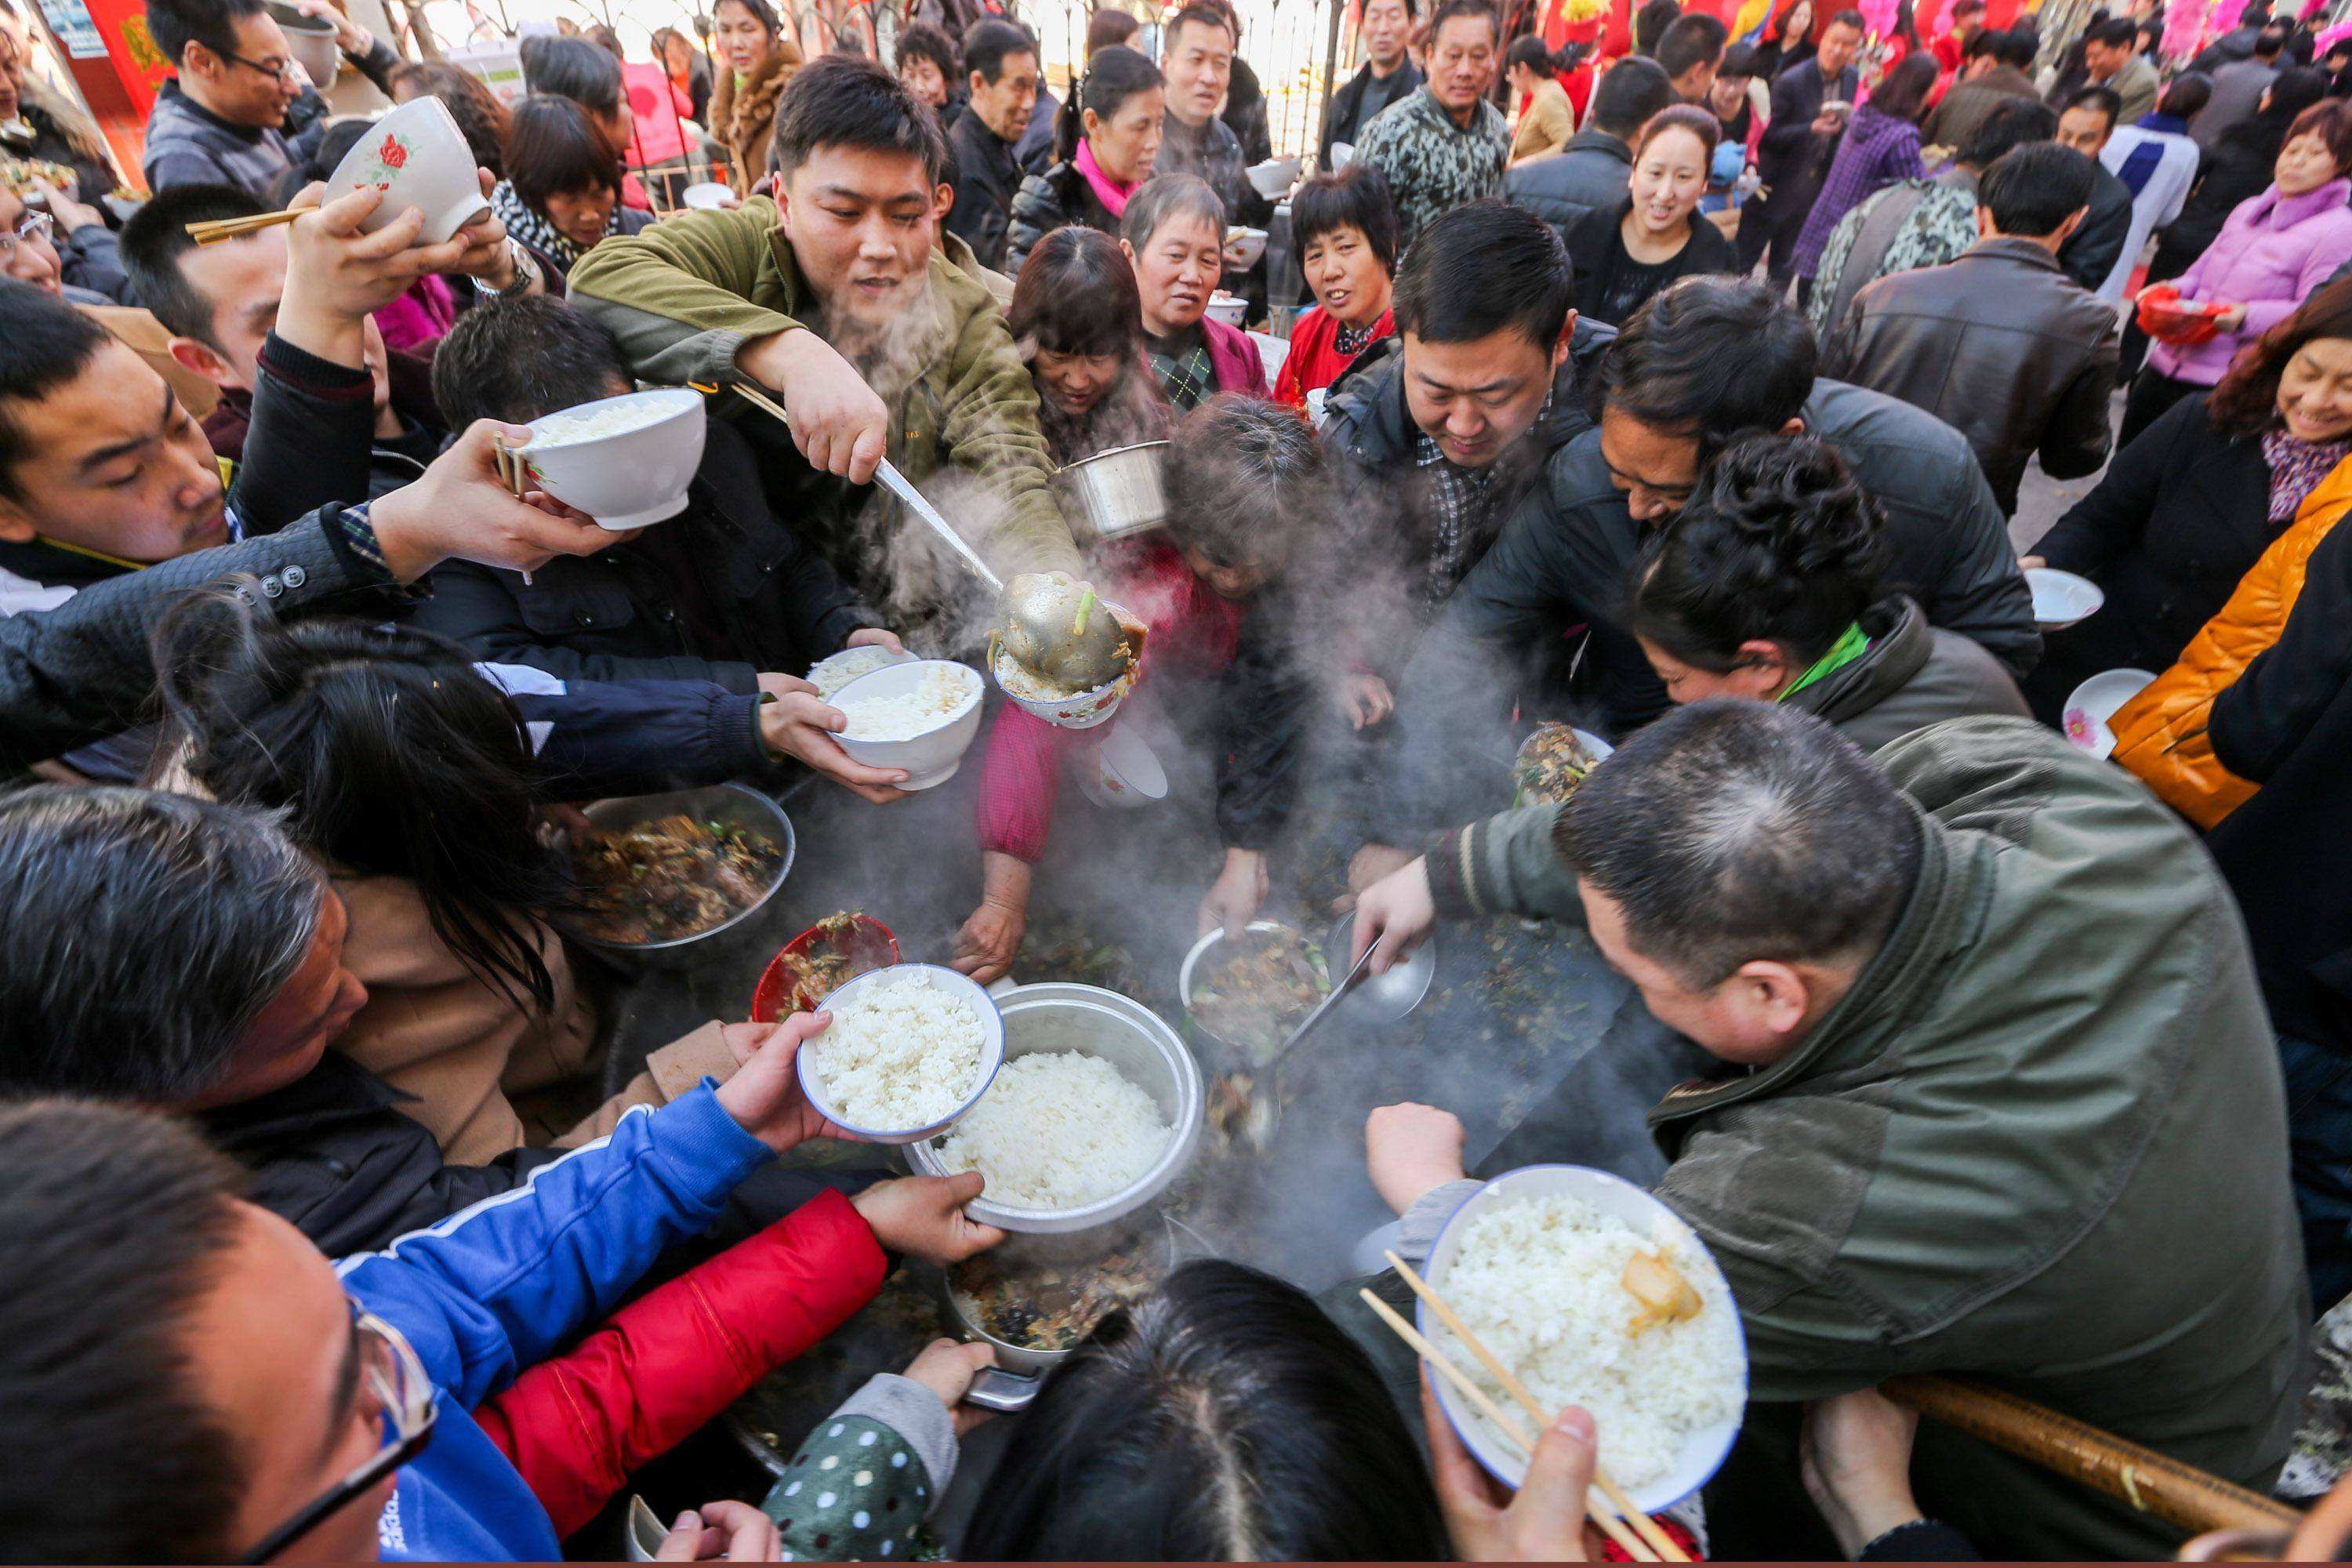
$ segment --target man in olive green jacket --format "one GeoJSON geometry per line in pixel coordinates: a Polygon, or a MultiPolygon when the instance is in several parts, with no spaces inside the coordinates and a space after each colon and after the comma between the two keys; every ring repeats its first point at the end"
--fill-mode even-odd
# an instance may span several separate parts
{"type": "Polygon", "coordinates": [[[887,72],[869,62],[832,55],[802,68],[779,106],[775,144],[783,191],[728,211],[684,213],[632,237],[606,239],[582,257],[569,278],[571,299],[613,328],[639,378],[667,384],[757,382],[774,391],[793,418],[791,432],[737,402],[732,408],[755,443],[777,511],[805,531],[866,600],[904,626],[969,595],[961,572],[887,494],[860,491],[886,455],[1003,574],[1078,566],[1077,553],[1053,497],[1034,387],[989,289],[933,247],[935,191],[944,150],[934,123],[887,72]]]}
{"type": "MultiPolygon", "coordinates": [[[[1681,709],[1642,731],[1591,774],[1568,805],[1514,811],[1454,833],[1364,896],[1357,945],[1386,930],[1393,952],[1419,939],[1441,910],[1515,910],[1580,923],[1656,1016],[1735,1069],[1673,1091],[1650,1118],[1672,1163],[1657,1191],[1713,1250],[1740,1303],[1759,1405],[1816,1400],[1911,1372],[1972,1375],[2263,1492],[2274,1484],[2297,1417],[2310,1310],[2289,1185],[2281,1073],[2236,906],[2198,840],[2133,779],[2027,721],[1979,716],[1927,727],[1865,756],[1809,714],[1726,699],[1681,709]]],[[[2168,1557],[2178,1540],[2131,1510],[1929,1423],[1920,1433],[1916,1470],[1922,1502],[1995,1557],[2168,1557]]],[[[1462,1198],[1457,1129],[1449,1168],[1444,1150],[1371,1147],[1375,1179],[1426,1243],[1434,1215],[1462,1198]]]]}

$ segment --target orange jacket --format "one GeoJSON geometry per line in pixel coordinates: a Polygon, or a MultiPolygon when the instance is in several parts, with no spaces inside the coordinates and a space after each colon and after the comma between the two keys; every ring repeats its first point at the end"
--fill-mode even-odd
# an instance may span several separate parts
{"type": "Polygon", "coordinates": [[[2206,731],[2213,698],[2234,682],[2252,660],[2276,642],[2304,586],[2308,558],[2352,505],[2352,458],[2337,466],[2305,500],[2293,524],[2270,545],[2221,610],[2194,636],[2173,666],[2116,711],[2109,722],[2116,739],[2113,758],[2143,779],[2160,798],[2201,828],[2210,830],[2256,792],[2259,785],[2232,774],[2216,760],[2206,731]]]}

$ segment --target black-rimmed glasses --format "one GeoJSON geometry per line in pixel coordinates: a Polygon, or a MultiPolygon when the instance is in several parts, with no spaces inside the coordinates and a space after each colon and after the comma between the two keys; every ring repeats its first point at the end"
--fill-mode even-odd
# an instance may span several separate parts
{"type": "Polygon", "coordinates": [[[425,1447],[436,1420],[435,1390],[413,1348],[392,1324],[354,1306],[353,1320],[362,1358],[360,1385],[364,1397],[373,1400],[383,1426],[383,1447],[337,1484],[268,1533],[241,1561],[247,1563],[264,1563],[412,1459],[425,1447]]]}

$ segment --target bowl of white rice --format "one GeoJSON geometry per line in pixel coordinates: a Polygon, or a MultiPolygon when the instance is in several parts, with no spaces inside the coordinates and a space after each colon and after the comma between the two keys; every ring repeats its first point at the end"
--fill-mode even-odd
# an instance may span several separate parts
{"type": "MultiPolygon", "coordinates": [[[[1595,1418],[1601,1462],[1643,1510],[1655,1513],[1699,1489],[1719,1468],[1739,1429],[1748,1394],[1748,1352],[1737,1306],[1719,1268],[1690,1228],[1651,1194],[1608,1173],[1578,1166],[1541,1165],[1514,1171],[1487,1184],[1451,1215],[1427,1261],[1423,1276],[1476,1337],[1522,1381],[1548,1413],[1578,1404],[1595,1418]],[[1651,1322],[1623,1279],[1637,1255],[1665,1264],[1697,1294],[1696,1315],[1651,1322]]],[[[1489,1472],[1514,1489],[1525,1479],[1525,1456],[1444,1380],[1437,1379],[1440,1406],[1470,1451],[1489,1472]]],[[[1418,1325],[1504,1409],[1532,1429],[1522,1409],[1423,1303],[1418,1325]]]]}
{"type": "Polygon", "coordinates": [[[832,1023],[802,1047],[795,1064],[799,1079],[812,1104],[830,1121],[870,1142],[904,1145],[941,1132],[984,1096],[1005,1058],[1005,1029],[995,1003],[982,987],[956,971],[928,964],[900,963],[856,976],[829,994],[823,1005],[832,1023]]]}
{"type": "Polygon", "coordinates": [[[940,1175],[978,1169],[988,1181],[982,1195],[967,1207],[972,1218],[1010,1231],[1049,1235],[1092,1231],[1125,1219],[1151,1204],[1187,1167],[1198,1142],[1204,1100],[1199,1067],[1174,1030],[1142,1005],[1108,990],[1066,982],[1019,986],[1002,998],[1005,1065],[984,1097],[944,1136],[915,1143],[907,1152],[918,1173],[940,1175]]]}
{"type": "Polygon", "coordinates": [[[898,787],[910,792],[931,788],[951,778],[979,730],[983,686],[977,670],[950,660],[914,659],[882,667],[847,681],[828,700],[847,719],[847,728],[835,738],[854,760],[873,767],[904,769],[909,777],[898,787]]]}
{"type": "Polygon", "coordinates": [[[806,677],[816,689],[818,697],[828,703],[850,682],[875,670],[916,660],[917,655],[883,647],[866,645],[843,649],[811,666],[806,677]]]}
{"type": "Polygon", "coordinates": [[[687,388],[662,388],[604,399],[551,414],[530,423],[531,439],[516,449],[527,460],[531,477],[549,494],[593,518],[604,528],[619,531],[639,528],[674,517],[687,507],[688,488],[703,456],[708,424],[702,395],[687,388]]]}
{"type": "Polygon", "coordinates": [[[1087,689],[1069,688],[1020,664],[998,641],[992,641],[990,651],[991,671],[999,689],[1019,708],[1057,728],[1087,730],[1105,723],[1115,714],[1139,678],[1141,647],[1149,632],[1140,620],[1123,607],[1106,602],[1104,606],[1118,618],[1136,656],[1126,670],[1110,682],[1087,689]]]}

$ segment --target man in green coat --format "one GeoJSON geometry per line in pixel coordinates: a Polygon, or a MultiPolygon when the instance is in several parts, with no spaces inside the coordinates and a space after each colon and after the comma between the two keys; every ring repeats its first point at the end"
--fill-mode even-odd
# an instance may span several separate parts
{"type": "MultiPolygon", "coordinates": [[[[1576,922],[1664,1023],[1727,1064],[1726,1075],[1675,1089],[1649,1118],[1672,1163],[1656,1191],[1705,1239],[1739,1301],[1751,1360],[1750,1458],[1785,1456],[1795,1406],[1913,1372],[1972,1375],[2263,1492],[2274,1484],[2297,1418],[2310,1311],[2292,1201],[2281,1073],[2236,906],[2197,838],[2132,779],[2027,721],[1981,716],[1926,727],[1866,756],[1810,714],[1719,699],[1680,709],[1641,731],[1591,773],[1567,805],[1518,810],[1442,837],[1422,858],[1365,893],[1357,946],[1386,931],[1391,962],[1445,911],[1510,910],[1576,922]]],[[[2147,1517],[1931,1423],[1921,1429],[1915,1472],[1922,1502],[1994,1557],[2168,1557],[2178,1543],[2147,1517]]],[[[1458,1127],[1449,1150],[1426,1116],[1374,1118],[1373,1176],[1426,1247],[1433,1215],[1464,1197],[1458,1127]],[[1422,1130],[1399,1147],[1381,1128],[1422,1130]]],[[[1722,1531],[1755,1527],[1760,1509],[1717,1510],[1722,1531]]],[[[1759,1549],[1744,1534],[1717,1543],[1725,1556],[1759,1549]]]]}
{"type": "Polygon", "coordinates": [[[614,330],[637,377],[667,384],[756,382],[775,392],[793,419],[789,434],[768,416],[736,405],[756,444],[777,512],[803,529],[864,597],[904,626],[969,595],[960,567],[887,497],[862,490],[886,455],[1006,578],[1017,572],[1078,568],[1077,553],[1053,497],[1034,387],[989,289],[934,248],[936,192],[945,150],[934,121],[884,68],[851,56],[828,56],[803,68],[781,100],[774,142],[782,190],[730,211],[686,213],[632,237],[608,239],[584,255],[570,275],[571,298],[614,330]]]}

